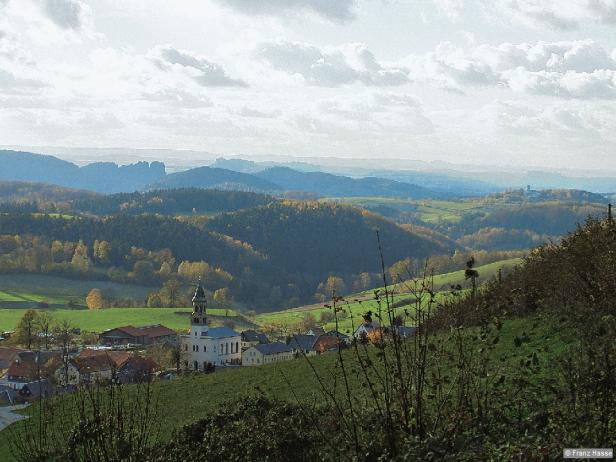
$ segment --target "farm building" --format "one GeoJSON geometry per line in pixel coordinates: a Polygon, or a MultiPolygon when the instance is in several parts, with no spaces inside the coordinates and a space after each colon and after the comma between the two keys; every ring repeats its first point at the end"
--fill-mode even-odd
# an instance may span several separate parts
{"type": "Polygon", "coordinates": [[[161,325],[152,325],[140,327],[126,326],[110,329],[103,332],[99,335],[100,342],[104,345],[108,346],[133,344],[136,345],[147,345],[164,343],[177,344],[177,333],[171,329],[161,325]]]}
{"type": "Polygon", "coordinates": [[[255,345],[242,352],[242,366],[255,366],[293,359],[294,355],[293,350],[290,346],[280,342],[276,342],[272,343],[255,345]]]}
{"type": "Polygon", "coordinates": [[[252,346],[260,344],[266,344],[270,342],[267,337],[264,333],[251,329],[241,332],[242,345],[241,346],[242,350],[246,349],[252,346]]]}

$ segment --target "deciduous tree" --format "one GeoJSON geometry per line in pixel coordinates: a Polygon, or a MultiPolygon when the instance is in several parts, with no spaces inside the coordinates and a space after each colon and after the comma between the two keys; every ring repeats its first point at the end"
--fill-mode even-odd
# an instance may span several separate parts
{"type": "Polygon", "coordinates": [[[103,304],[104,302],[102,294],[100,289],[94,288],[91,289],[86,298],[86,304],[89,310],[94,310],[103,308],[103,304]]]}

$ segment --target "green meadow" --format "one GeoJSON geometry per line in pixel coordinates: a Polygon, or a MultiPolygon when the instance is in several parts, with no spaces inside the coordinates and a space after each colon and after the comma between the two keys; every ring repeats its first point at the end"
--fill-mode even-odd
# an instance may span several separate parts
{"type": "MultiPolygon", "coordinates": [[[[326,308],[323,304],[314,304],[282,311],[262,313],[256,316],[256,322],[262,325],[279,326],[283,331],[285,327],[292,330],[297,329],[307,315],[312,315],[318,325],[323,325],[326,330],[334,329],[336,325],[334,321],[320,323],[322,313],[332,312],[330,308],[326,308]]],[[[374,290],[348,295],[341,304],[345,313],[340,317],[338,327],[341,332],[349,333],[362,322],[362,315],[368,311],[378,312],[378,303],[375,299],[374,290]]],[[[433,280],[434,288],[437,293],[435,300],[437,304],[445,301],[450,294],[451,286],[459,284],[468,290],[469,284],[464,275],[464,270],[434,276],[433,280]]],[[[496,262],[475,268],[480,274],[479,283],[495,277],[500,269],[505,271],[521,263],[522,259],[517,258],[496,262]]],[[[411,280],[393,285],[390,289],[393,294],[393,303],[414,299],[410,291],[413,285],[411,280]]],[[[412,307],[412,304],[398,308],[400,313],[412,307]]]]}
{"type": "MultiPolygon", "coordinates": [[[[191,308],[108,308],[99,310],[75,309],[44,309],[57,320],[68,320],[76,327],[89,332],[98,332],[115,327],[127,325],[139,326],[155,324],[162,324],[172,329],[179,330],[189,329],[189,317],[178,313],[191,313],[191,308]]],[[[14,330],[25,311],[24,309],[0,309],[0,331],[14,330]]],[[[207,311],[211,314],[223,318],[227,316],[235,316],[235,312],[230,310],[214,308],[207,311]]]]}
{"type": "Polygon", "coordinates": [[[97,288],[115,298],[138,300],[144,300],[154,288],[150,287],[99,280],[78,280],[46,275],[28,274],[0,274],[0,308],[32,308],[37,307],[38,303],[44,302],[53,305],[66,305],[70,303],[80,306],[85,306],[85,297],[92,288],[97,288]]]}

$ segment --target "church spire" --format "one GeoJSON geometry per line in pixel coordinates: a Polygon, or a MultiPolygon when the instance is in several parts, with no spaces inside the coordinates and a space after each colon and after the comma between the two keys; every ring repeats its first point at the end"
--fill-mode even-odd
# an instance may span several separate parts
{"type": "Polygon", "coordinates": [[[193,310],[191,320],[191,324],[196,325],[207,325],[206,316],[207,302],[205,294],[201,281],[201,277],[199,277],[198,283],[196,288],[195,293],[192,299],[193,310]]]}

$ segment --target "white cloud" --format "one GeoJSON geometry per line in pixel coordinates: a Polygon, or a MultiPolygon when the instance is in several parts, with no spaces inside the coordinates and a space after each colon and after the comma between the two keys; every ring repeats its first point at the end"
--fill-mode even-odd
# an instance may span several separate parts
{"type": "Polygon", "coordinates": [[[459,20],[462,15],[464,8],[464,0],[433,0],[436,7],[442,12],[451,20],[455,22],[459,20]]]}
{"type": "Polygon", "coordinates": [[[185,74],[191,78],[200,85],[207,87],[243,87],[248,86],[244,81],[230,77],[220,65],[211,62],[202,57],[194,55],[189,52],[177,49],[171,46],[158,47],[151,52],[152,59],[161,69],[168,70],[176,70],[185,74]]]}
{"type": "Polygon", "coordinates": [[[289,15],[300,15],[306,12],[314,13],[324,18],[336,21],[343,22],[349,21],[355,17],[356,0],[216,0],[221,4],[225,5],[247,14],[262,14],[278,16],[289,15]]]}
{"type": "Polygon", "coordinates": [[[283,113],[279,110],[270,111],[257,109],[250,107],[244,106],[237,112],[240,116],[248,118],[255,118],[270,119],[279,117],[283,113]]]}
{"type": "Polygon", "coordinates": [[[412,56],[404,61],[411,70],[410,74],[413,79],[437,84],[441,88],[462,92],[473,86],[498,86],[507,87],[515,91],[569,98],[606,99],[616,98],[616,62],[609,52],[596,42],[589,40],[584,41],[540,42],[535,44],[521,43],[523,44],[480,45],[466,49],[460,48],[448,43],[439,45],[435,51],[421,56],[412,56]]]}
{"type": "Polygon", "coordinates": [[[13,36],[0,31],[0,93],[15,92],[34,91],[46,85],[44,81],[44,77],[27,51],[17,43],[13,36]]]}
{"type": "Polygon", "coordinates": [[[502,18],[512,18],[518,22],[532,26],[548,26],[554,29],[564,30],[577,28],[584,24],[597,23],[612,25],[616,24],[616,1],[611,0],[489,0],[483,0],[484,4],[502,18]]]}
{"type": "Polygon", "coordinates": [[[393,86],[400,85],[410,82],[405,68],[397,67],[391,67],[380,64],[366,46],[361,44],[352,44],[341,47],[324,49],[308,44],[296,42],[279,41],[263,43],[257,48],[257,56],[269,63],[275,69],[300,76],[310,85],[332,87],[359,82],[366,85],[383,86],[393,86]]]}

